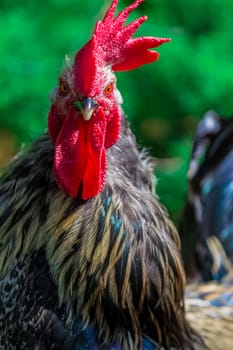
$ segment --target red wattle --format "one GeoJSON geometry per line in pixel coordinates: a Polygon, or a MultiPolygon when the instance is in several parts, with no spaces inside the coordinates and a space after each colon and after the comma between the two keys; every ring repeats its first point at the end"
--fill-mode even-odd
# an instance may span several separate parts
{"type": "Polygon", "coordinates": [[[82,198],[85,199],[92,198],[101,191],[106,181],[106,153],[104,145],[106,132],[106,118],[102,110],[100,108],[93,116],[88,129],[87,142],[87,152],[88,156],[87,163],[83,180],[83,187],[82,198]]]}
{"type": "Polygon", "coordinates": [[[57,182],[61,189],[72,197],[76,197],[80,191],[81,197],[86,200],[93,197],[101,191],[106,181],[106,154],[105,147],[106,123],[106,117],[101,109],[97,110],[90,121],[85,121],[82,116],[81,112],[77,112],[73,107],[69,111],[56,140],[54,158],[54,170],[57,182]]]}
{"type": "Polygon", "coordinates": [[[109,148],[110,147],[117,142],[118,139],[120,135],[121,125],[121,112],[118,106],[117,108],[116,106],[115,110],[112,110],[111,117],[111,119],[107,122],[105,140],[105,148],[109,148]]]}
{"type": "Polygon", "coordinates": [[[56,141],[54,155],[54,168],[56,179],[58,184],[64,192],[68,193],[71,197],[76,197],[83,177],[87,161],[85,149],[85,122],[82,117],[81,113],[72,108],[70,109],[64,122],[61,129],[56,141]]]}

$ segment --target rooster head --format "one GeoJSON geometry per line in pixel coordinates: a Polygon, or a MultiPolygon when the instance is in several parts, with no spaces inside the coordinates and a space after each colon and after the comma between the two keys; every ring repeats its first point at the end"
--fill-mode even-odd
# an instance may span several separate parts
{"type": "Polygon", "coordinates": [[[123,10],[114,19],[114,13],[119,0],[114,0],[102,21],[98,21],[93,35],[86,45],[80,49],[76,55],[73,63],[68,66],[62,73],[59,80],[59,87],[53,91],[51,96],[52,104],[49,114],[48,127],[50,136],[55,145],[54,154],[54,171],[57,183],[63,191],[73,197],[79,196],[85,200],[93,197],[101,191],[106,181],[106,149],[112,146],[119,139],[121,120],[121,108],[122,98],[116,87],[116,78],[114,72],[134,69],[144,64],[158,60],[158,52],[150,50],[169,40],[151,37],[131,38],[142,23],[147,19],[144,15],[126,26],[124,24],[130,12],[137,7],[144,0],[138,0],[123,10]]]}

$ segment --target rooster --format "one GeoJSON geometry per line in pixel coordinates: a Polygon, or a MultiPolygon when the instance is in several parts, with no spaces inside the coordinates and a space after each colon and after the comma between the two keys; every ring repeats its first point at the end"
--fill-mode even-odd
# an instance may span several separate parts
{"type": "Polygon", "coordinates": [[[19,154],[12,162],[1,178],[0,191],[0,349],[101,349],[116,350],[139,349],[206,349],[204,342],[192,328],[186,318],[184,307],[184,293],[185,279],[181,260],[179,236],[165,209],[160,203],[154,191],[153,161],[144,150],[139,150],[127,120],[121,108],[122,99],[116,84],[115,72],[131,70],[158,59],[158,53],[152,49],[170,40],[151,37],[131,38],[145,20],[143,16],[124,26],[130,12],[138,7],[142,0],[137,0],[114,17],[118,0],[113,1],[103,20],[97,22],[93,36],[77,53],[73,62],[69,62],[59,77],[59,86],[50,94],[51,106],[48,117],[48,130],[32,146],[28,152],[19,154]]]}

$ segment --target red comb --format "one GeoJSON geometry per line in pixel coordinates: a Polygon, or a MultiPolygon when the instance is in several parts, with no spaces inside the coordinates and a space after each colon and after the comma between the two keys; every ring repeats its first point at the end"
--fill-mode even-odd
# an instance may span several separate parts
{"type": "Polygon", "coordinates": [[[96,85],[96,79],[98,79],[98,71],[104,66],[111,66],[113,71],[121,71],[132,70],[142,65],[158,60],[158,52],[149,50],[158,46],[165,42],[171,41],[167,38],[144,37],[132,38],[132,36],[147,18],[145,15],[137,19],[128,25],[124,26],[124,24],[128,17],[131,11],[138,7],[144,0],[137,0],[129,6],[123,10],[114,18],[114,13],[118,3],[118,0],[113,0],[111,5],[102,21],[98,21],[93,35],[91,39],[77,54],[75,60],[75,64],[77,76],[77,84],[81,91],[85,95],[93,89],[96,85]],[[87,77],[87,70],[88,72],[88,80],[87,77]],[[82,73],[84,70],[85,74],[82,73]]]}

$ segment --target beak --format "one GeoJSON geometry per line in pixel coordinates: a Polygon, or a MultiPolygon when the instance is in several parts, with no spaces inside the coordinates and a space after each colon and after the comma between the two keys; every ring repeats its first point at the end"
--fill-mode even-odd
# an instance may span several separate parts
{"type": "Polygon", "coordinates": [[[84,120],[89,121],[91,118],[95,109],[98,105],[91,98],[87,97],[88,98],[84,98],[79,102],[74,102],[75,106],[79,107],[81,110],[84,120]]]}

